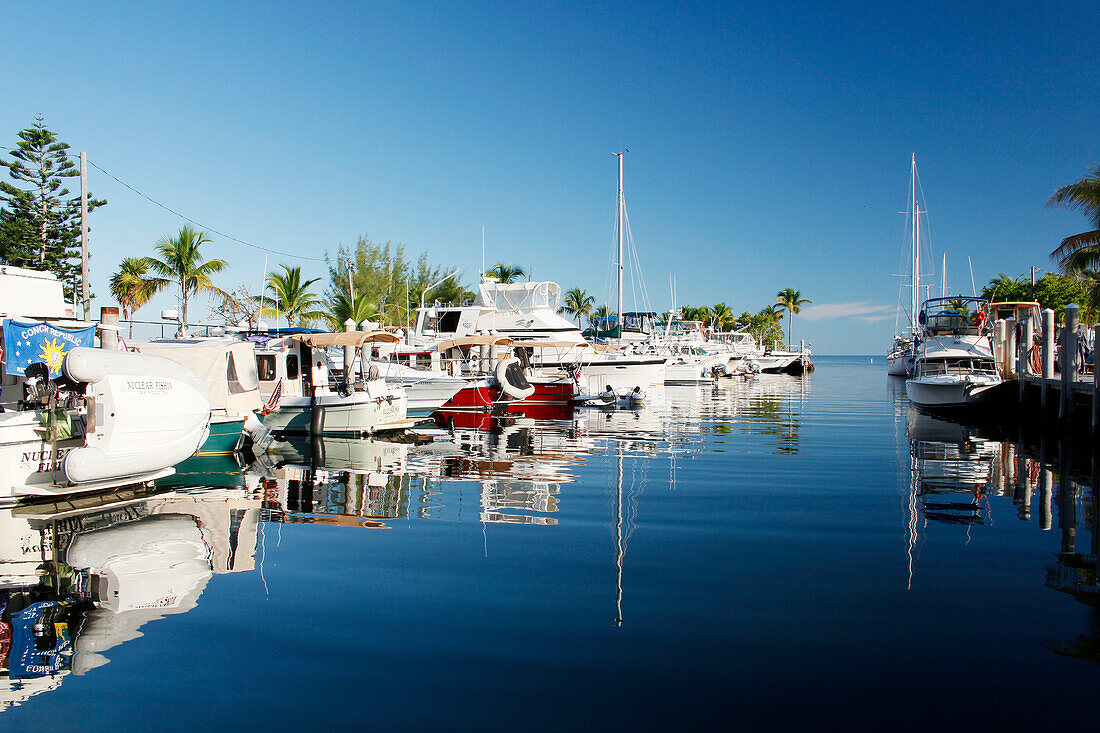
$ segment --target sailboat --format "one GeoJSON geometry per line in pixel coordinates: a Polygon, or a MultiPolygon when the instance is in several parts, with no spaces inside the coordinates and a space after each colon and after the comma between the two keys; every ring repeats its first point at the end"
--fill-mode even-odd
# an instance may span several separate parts
{"type": "MultiPolygon", "coordinates": [[[[909,224],[909,257],[910,283],[901,287],[910,289],[910,307],[906,313],[908,324],[904,329],[898,330],[897,323],[894,341],[887,353],[888,374],[895,376],[910,376],[913,372],[916,353],[916,344],[920,329],[916,319],[921,300],[920,296],[921,280],[921,239],[920,216],[923,212],[919,208],[918,198],[919,184],[914,152],[911,162],[911,176],[907,217],[909,224]]],[[[899,297],[899,320],[901,313],[899,297]]]]}

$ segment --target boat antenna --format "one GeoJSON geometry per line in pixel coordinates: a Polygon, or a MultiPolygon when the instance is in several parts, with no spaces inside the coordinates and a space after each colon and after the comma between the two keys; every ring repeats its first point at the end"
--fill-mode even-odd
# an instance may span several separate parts
{"type": "Polygon", "coordinates": [[[485,271],[485,228],[483,224],[482,229],[481,269],[479,273],[479,278],[484,275],[485,271]]]}
{"type": "Polygon", "coordinates": [[[977,297],[976,287],[974,279],[972,263],[970,256],[968,256],[968,262],[972,284],[972,292],[975,297],[977,297]]]}

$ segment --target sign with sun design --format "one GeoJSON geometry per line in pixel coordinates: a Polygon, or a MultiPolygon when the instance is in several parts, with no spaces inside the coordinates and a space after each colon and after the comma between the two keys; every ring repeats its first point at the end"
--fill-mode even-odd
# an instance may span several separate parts
{"type": "Polygon", "coordinates": [[[65,355],[76,346],[94,347],[95,325],[80,329],[68,329],[41,322],[25,322],[6,318],[3,323],[4,359],[4,371],[10,375],[24,375],[26,367],[33,363],[41,362],[47,366],[51,379],[61,375],[65,355]]]}

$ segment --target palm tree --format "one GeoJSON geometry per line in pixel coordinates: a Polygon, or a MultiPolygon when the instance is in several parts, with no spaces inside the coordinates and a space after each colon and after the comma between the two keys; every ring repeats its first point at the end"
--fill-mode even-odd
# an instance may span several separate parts
{"type": "Polygon", "coordinates": [[[151,279],[156,292],[177,284],[180,288],[181,308],[181,325],[186,326],[188,318],[188,297],[201,291],[224,295],[226,293],[213,285],[211,275],[228,268],[228,263],[220,259],[205,261],[200,251],[201,246],[212,241],[205,233],[185,224],[176,237],[164,237],[156,244],[156,250],[162,259],[148,258],[148,266],[161,277],[151,279]]]}
{"type": "Polygon", "coordinates": [[[1074,272],[1075,278],[1079,281],[1086,291],[1086,302],[1082,304],[1082,318],[1089,323],[1095,322],[1100,314],[1100,271],[1093,269],[1086,269],[1074,272]]]}
{"type": "Polygon", "coordinates": [[[606,319],[614,316],[617,314],[607,305],[601,305],[600,307],[591,312],[589,316],[591,325],[596,328],[595,319],[606,319]]]}
{"type": "Polygon", "coordinates": [[[1051,254],[1051,259],[1058,259],[1063,269],[1084,269],[1096,266],[1100,261],[1100,164],[1088,175],[1076,182],[1059,188],[1048,201],[1048,205],[1058,205],[1080,210],[1095,228],[1091,230],[1066,237],[1051,254]]]}
{"type": "Polygon", "coordinates": [[[561,312],[568,313],[576,317],[579,327],[582,317],[586,316],[591,312],[595,302],[594,296],[588,295],[586,291],[575,287],[566,292],[563,305],[560,310],[561,312]]]}
{"type": "Polygon", "coordinates": [[[110,291],[122,307],[124,318],[130,321],[129,332],[129,338],[132,338],[134,312],[147,303],[155,295],[156,288],[152,280],[148,277],[150,264],[148,258],[141,257],[137,258],[128,257],[121,261],[117,272],[113,274],[110,280],[110,291]]]}
{"type": "Polygon", "coordinates": [[[717,303],[712,309],[711,322],[711,326],[720,330],[725,330],[733,325],[736,321],[736,317],[730,308],[723,303],[717,303]]]}
{"type": "MultiPolygon", "coordinates": [[[[264,304],[271,303],[271,307],[264,307],[263,315],[285,315],[289,327],[294,327],[296,320],[300,318],[303,322],[307,323],[313,320],[325,318],[327,314],[316,308],[324,303],[310,290],[310,286],[321,278],[316,278],[303,282],[301,278],[301,266],[291,267],[283,264],[284,274],[273,272],[268,274],[266,284],[273,296],[263,298],[264,304]]],[[[256,296],[256,301],[260,300],[262,296],[256,296]]]]}
{"type": "Polygon", "coordinates": [[[378,309],[376,305],[367,301],[367,294],[357,294],[353,305],[349,305],[349,296],[345,293],[341,292],[330,302],[328,312],[321,315],[333,331],[342,330],[344,323],[349,317],[358,324],[370,319],[377,315],[378,309]]]}
{"type": "Polygon", "coordinates": [[[486,274],[494,277],[501,283],[513,283],[526,274],[522,267],[515,265],[500,263],[496,263],[486,274]]]}
{"type": "Polygon", "coordinates": [[[801,298],[800,291],[792,288],[785,288],[777,293],[776,304],[780,308],[776,311],[780,313],[785,310],[787,312],[789,321],[788,328],[788,342],[793,341],[793,315],[799,313],[803,305],[812,303],[811,300],[801,298]]]}

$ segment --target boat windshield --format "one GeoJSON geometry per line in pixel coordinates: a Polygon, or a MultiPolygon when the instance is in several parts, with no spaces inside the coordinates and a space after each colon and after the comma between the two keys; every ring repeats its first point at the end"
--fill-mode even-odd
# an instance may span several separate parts
{"type": "Polygon", "coordinates": [[[944,374],[957,375],[967,375],[977,373],[995,373],[996,369],[993,361],[987,359],[960,358],[956,359],[936,360],[923,362],[921,371],[922,375],[940,375],[944,374]]]}

